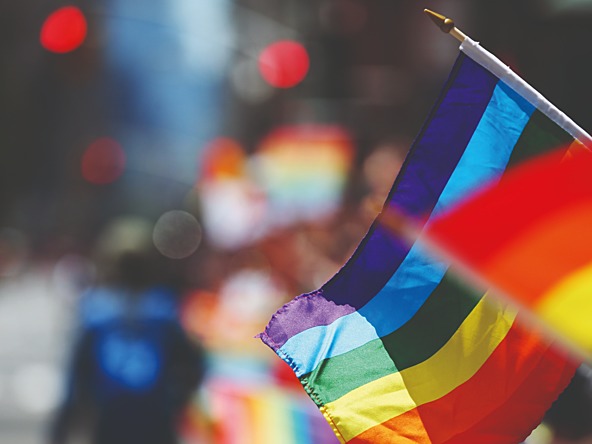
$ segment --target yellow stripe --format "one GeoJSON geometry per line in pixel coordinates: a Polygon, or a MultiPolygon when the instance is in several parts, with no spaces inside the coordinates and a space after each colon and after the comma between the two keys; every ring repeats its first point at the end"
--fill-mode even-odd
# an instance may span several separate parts
{"type": "Polygon", "coordinates": [[[562,280],[546,292],[535,307],[535,312],[545,321],[566,337],[589,353],[592,349],[592,263],[579,269],[562,280]]]}
{"type": "Polygon", "coordinates": [[[423,362],[397,373],[389,375],[369,383],[350,392],[338,399],[325,405],[325,413],[331,417],[346,441],[379,424],[413,409],[419,405],[435,400],[445,395],[472,377],[506,336],[515,318],[516,313],[486,295],[477,305],[446,344],[430,358],[423,362]]]}

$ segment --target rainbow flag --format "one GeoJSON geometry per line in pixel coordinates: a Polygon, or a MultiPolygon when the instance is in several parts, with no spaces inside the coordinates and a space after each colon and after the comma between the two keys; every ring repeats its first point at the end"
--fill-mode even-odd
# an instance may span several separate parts
{"type": "MultiPolygon", "coordinates": [[[[260,337],[291,367],[342,443],[515,443],[525,439],[572,377],[576,366],[542,336],[516,322],[516,312],[488,294],[474,292],[453,278],[447,263],[433,259],[419,242],[412,244],[395,235],[378,217],[348,263],[319,290],[298,296],[276,312],[260,337]]],[[[467,38],[437,102],[414,143],[388,197],[383,214],[394,207],[426,223],[461,200],[482,183],[501,177],[507,167],[557,146],[591,140],[585,132],[478,44],[467,38]]]]}
{"type": "Polygon", "coordinates": [[[427,229],[425,236],[449,256],[453,264],[457,262],[480,282],[487,283],[499,294],[507,297],[525,307],[571,343],[577,354],[590,360],[592,353],[592,243],[592,152],[586,149],[571,150],[566,157],[564,148],[532,160],[512,170],[500,183],[490,185],[462,204],[436,219],[427,229]]]}
{"type": "Polygon", "coordinates": [[[224,381],[217,381],[209,386],[208,401],[212,413],[215,431],[214,436],[209,442],[217,444],[337,444],[337,440],[329,427],[308,397],[301,397],[277,387],[253,387],[249,388],[224,381]]]}

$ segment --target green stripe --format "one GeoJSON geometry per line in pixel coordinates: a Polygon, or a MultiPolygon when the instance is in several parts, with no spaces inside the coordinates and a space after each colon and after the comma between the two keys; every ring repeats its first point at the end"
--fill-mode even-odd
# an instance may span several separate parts
{"type": "Polygon", "coordinates": [[[413,366],[429,358],[443,346],[457,330],[482,297],[479,293],[463,284],[452,273],[447,272],[440,283],[426,302],[412,319],[398,330],[383,338],[385,348],[400,371],[413,366]]]}
{"type": "Polygon", "coordinates": [[[343,354],[325,359],[311,372],[299,378],[302,384],[314,392],[313,400],[320,406],[337,399],[348,392],[375,380],[399,371],[384,348],[382,339],[375,339],[362,346],[343,354]]]}
{"type": "Polygon", "coordinates": [[[545,115],[537,109],[532,115],[517,143],[510,158],[508,166],[511,167],[529,158],[560,147],[572,142],[575,139],[568,133],[545,115]]]}
{"type": "Polygon", "coordinates": [[[374,380],[407,368],[426,360],[441,348],[455,332],[480,299],[477,293],[473,292],[447,273],[425,303],[411,320],[399,329],[383,338],[374,340],[347,353],[323,360],[315,370],[301,378],[302,383],[311,385],[322,404],[334,401],[348,392],[374,380]]]}

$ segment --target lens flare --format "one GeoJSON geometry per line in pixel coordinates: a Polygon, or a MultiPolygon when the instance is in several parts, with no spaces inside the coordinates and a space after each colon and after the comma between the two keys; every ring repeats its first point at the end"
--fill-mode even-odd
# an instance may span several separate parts
{"type": "Polygon", "coordinates": [[[153,232],[153,242],[158,251],[165,256],[172,259],[182,259],[189,256],[195,252],[201,243],[202,235],[202,229],[200,224],[194,216],[187,212],[180,210],[173,210],[165,213],[159,218],[154,227],[153,232]]]}

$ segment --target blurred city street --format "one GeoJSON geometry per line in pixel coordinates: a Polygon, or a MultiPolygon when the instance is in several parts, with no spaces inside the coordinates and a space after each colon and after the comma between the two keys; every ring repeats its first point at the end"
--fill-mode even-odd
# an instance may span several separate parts
{"type": "Polygon", "coordinates": [[[68,288],[57,284],[53,270],[30,269],[17,276],[5,277],[0,289],[0,328],[1,332],[0,355],[0,369],[2,393],[0,407],[0,442],[22,444],[43,442],[47,430],[49,417],[60,401],[63,389],[63,365],[67,349],[63,346],[68,343],[74,322],[72,307],[75,295],[69,292],[68,288]]]}
{"type": "MultiPolygon", "coordinates": [[[[319,288],[345,264],[372,223],[456,58],[458,43],[442,33],[422,14],[425,7],[453,16],[458,25],[515,70],[590,132],[592,1],[558,0],[533,1],[415,0],[167,0],[38,1],[4,2],[0,9],[2,67],[0,79],[0,444],[67,444],[53,437],[64,405],[79,395],[76,378],[77,352],[87,333],[140,314],[132,323],[173,324],[203,353],[204,376],[189,382],[181,419],[173,423],[184,444],[333,444],[339,441],[287,366],[256,338],[277,309],[296,296],[319,288]]],[[[150,377],[136,370],[131,351],[150,356],[148,345],[122,339],[107,351],[96,337],[101,370],[117,372],[132,386],[150,377]]],[[[68,443],[92,443],[83,427],[96,411],[72,420],[68,443]]],[[[167,366],[159,351],[151,361],[156,373],[167,366]]],[[[544,437],[531,444],[547,444],[544,437]]]]}

